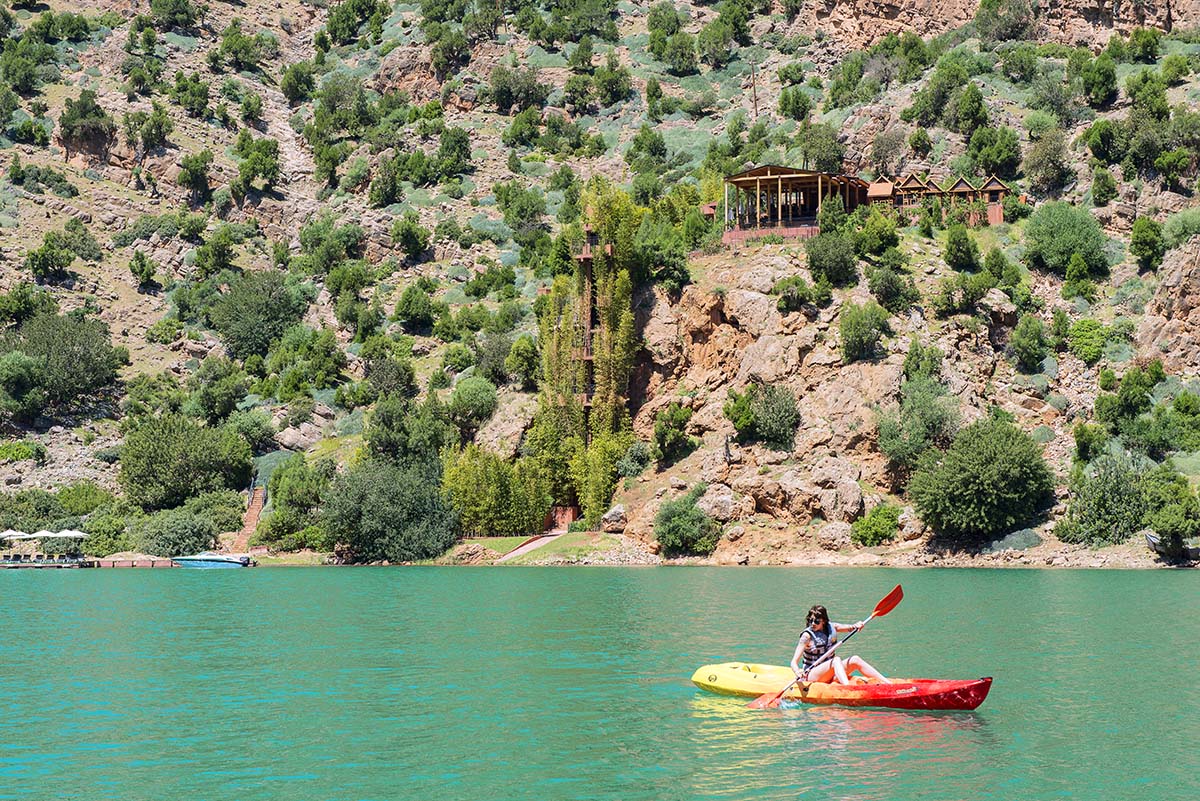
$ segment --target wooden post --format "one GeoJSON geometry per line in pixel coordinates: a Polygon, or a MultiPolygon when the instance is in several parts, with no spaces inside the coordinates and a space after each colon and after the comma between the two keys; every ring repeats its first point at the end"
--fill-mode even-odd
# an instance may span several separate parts
{"type": "Polygon", "coordinates": [[[817,181],[817,212],[820,213],[823,199],[822,178],[822,174],[818,172],[817,181]]]}
{"type": "Polygon", "coordinates": [[[782,227],[783,223],[783,201],[782,178],[777,179],[778,184],[776,201],[777,211],[777,227],[782,227]]]}
{"type": "Polygon", "coordinates": [[[729,185],[727,181],[723,188],[724,193],[723,220],[723,230],[727,230],[729,227],[730,216],[729,201],[729,185]]]}
{"type": "Polygon", "coordinates": [[[761,178],[756,178],[756,204],[755,209],[756,215],[754,227],[757,230],[761,225],[761,178]]]}

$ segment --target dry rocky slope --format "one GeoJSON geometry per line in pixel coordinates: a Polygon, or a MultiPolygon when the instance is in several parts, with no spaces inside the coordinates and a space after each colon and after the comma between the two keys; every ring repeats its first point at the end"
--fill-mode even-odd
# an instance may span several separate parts
{"type": "MultiPolygon", "coordinates": [[[[999,289],[983,299],[983,326],[962,318],[939,320],[921,304],[894,320],[881,358],[846,364],[839,352],[838,312],[846,303],[870,300],[865,278],[818,312],[780,313],[771,289],[779,279],[808,273],[803,246],[771,243],[692,255],[693,282],[674,300],[658,289],[640,289],[634,307],[643,345],[631,388],[635,433],[652,439],[655,414],[674,400],[694,409],[688,429],[704,446],[663,473],[649,473],[619,489],[604,528],[630,538],[622,551],[651,561],[652,521],[661,503],[701,480],[709,485],[700,505],[725,527],[713,561],[720,563],[992,563],[1150,565],[1154,561],[1138,547],[1094,552],[1058,545],[1046,525],[1039,531],[1048,544],[1020,554],[971,557],[938,555],[923,548],[928,532],[909,507],[902,516],[900,541],[889,549],[852,549],[849,524],[898,489],[874,438],[878,409],[896,403],[909,338],[937,346],[946,355],[945,378],[968,423],[995,405],[1014,415],[1022,428],[1041,431],[1047,458],[1063,482],[1070,468],[1073,421],[1091,415],[1099,369],[1063,352],[1046,387],[1023,382],[1004,351],[1018,311],[999,289]],[[799,398],[801,423],[792,452],[726,445],[734,431],[721,410],[729,392],[757,381],[785,386],[799,398]]],[[[163,74],[204,69],[204,54],[234,17],[277,36],[282,56],[261,75],[239,76],[265,103],[256,134],[278,140],[283,177],[273,193],[253,194],[226,214],[227,222],[257,221],[265,236],[297,248],[300,228],[325,209],[366,229],[368,261],[395,259],[395,272],[380,281],[394,291],[379,296],[390,315],[403,287],[422,274],[443,277],[501,255],[489,242],[464,251],[455,244],[437,244],[432,262],[404,264],[387,234],[394,214],[370,207],[362,190],[319,201],[312,154],[290,121],[295,112],[277,88],[278,66],[313,57],[313,38],[329,12],[293,0],[270,3],[211,4],[200,39],[167,38],[163,74]]],[[[103,154],[14,146],[24,162],[62,169],[81,192],[71,199],[11,189],[19,201],[18,227],[0,230],[0,291],[25,277],[18,268],[25,253],[70,217],[78,217],[105,243],[144,214],[172,212],[188,199],[175,181],[181,156],[209,147],[214,153],[213,186],[225,186],[238,175],[231,149],[237,132],[189,117],[173,104],[170,146],[140,155],[123,140],[103,154]],[[135,189],[134,166],[156,178],[154,191],[135,189]]],[[[494,64],[530,48],[520,35],[476,47],[466,77],[446,93],[417,34],[413,11],[398,11],[408,40],[364,70],[374,90],[401,89],[418,102],[445,97],[447,123],[469,128],[476,166],[467,195],[417,207],[422,225],[432,228],[444,216],[499,212],[478,204],[495,182],[510,178],[499,136],[511,120],[478,103],[478,89],[494,64]]],[[[108,246],[103,262],[75,265],[78,281],[53,289],[65,310],[96,300],[117,344],[130,348],[130,374],[166,369],[185,377],[205,356],[223,349],[207,332],[163,345],[147,341],[145,332],[171,308],[164,295],[138,292],[127,266],[134,249],[108,246]]],[[[791,22],[779,15],[751,20],[754,37],[820,32],[822,45],[807,52],[815,71],[826,75],[843,55],[901,30],[934,36],[969,22],[979,4],[961,0],[805,1],[791,22]]],[[[1112,289],[1138,277],[1136,265],[1120,263],[1093,313],[1109,321],[1122,314],[1137,318],[1136,356],[1163,358],[1169,372],[1193,378],[1200,363],[1200,243],[1172,250],[1155,279],[1140,279],[1148,295],[1143,314],[1114,302],[1112,289]]],[[[1099,48],[1116,32],[1144,25],[1167,31],[1200,26],[1200,2],[1105,3],[1069,0],[1042,6],[1036,39],[1099,48]]],[[[95,450],[120,441],[114,420],[64,420],[36,432],[50,447],[45,467],[23,462],[0,466],[0,478],[9,488],[62,486],[69,479],[88,478],[115,489],[116,467],[95,460],[95,450]]],[[[151,108],[146,98],[128,99],[118,80],[126,29],[120,26],[99,44],[80,53],[77,69],[45,92],[51,119],[86,85],[113,116],[151,108]]],[[[835,117],[850,161],[866,165],[876,133],[895,127],[917,84],[910,84],[835,117]]],[[[1110,235],[1127,238],[1135,216],[1151,208],[1159,219],[1194,202],[1184,195],[1122,181],[1117,202],[1095,213],[1110,235]]],[[[477,434],[477,442],[512,455],[537,406],[533,395],[504,390],[499,413],[477,434]]],[[[319,403],[313,421],[282,430],[275,439],[287,449],[341,453],[334,428],[338,413],[319,403]]],[[[904,237],[920,289],[926,298],[947,269],[936,243],[904,237]]],[[[189,276],[188,244],[156,237],[139,245],[157,264],[162,282],[189,276]]],[[[605,156],[575,165],[583,179],[599,173],[625,183],[631,175],[620,155],[637,130],[629,125],[605,156]]],[[[764,117],[774,111],[781,87],[774,70],[792,58],[767,49],[753,88],[764,117]]],[[[946,133],[938,158],[908,157],[898,168],[941,172],[966,146],[958,134],[946,133]]],[[[721,100],[711,134],[720,137],[730,116],[754,109],[749,74],[740,90],[721,100]]],[[[1019,129],[1026,111],[996,91],[986,96],[994,121],[1019,129]]],[[[1035,274],[1032,290],[1050,308],[1077,309],[1062,298],[1059,280],[1035,274]]],[[[1079,178],[1065,198],[1081,202],[1091,181],[1084,148],[1072,151],[1079,178]]],[[[637,2],[618,22],[622,36],[645,31],[646,4],[637,2]]],[[[330,294],[321,291],[305,322],[336,326],[330,294]]],[[[693,33],[717,13],[711,6],[681,4],[693,33]]],[[[249,270],[268,266],[270,254],[243,249],[238,263],[249,270]]],[[[419,336],[413,352],[434,362],[441,343],[419,336]]],[[[1198,84],[1190,81],[1169,91],[1172,102],[1188,102],[1198,84]]],[[[674,118],[658,126],[669,138],[694,124],[674,118]]],[[[542,78],[561,88],[569,73],[552,65],[542,78]]],[[[129,14],[129,4],[113,1],[94,9],[129,14]]],[[[1101,115],[1118,116],[1128,105],[1124,97],[1101,115]]],[[[76,4],[54,0],[53,10],[77,10],[76,4]]],[[[635,53],[624,45],[617,52],[626,64],[635,53]]],[[[641,96],[646,82],[635,71],[634,88],[641,96]]],[[[1075,141],[1087,125],[1081,122],[1067,137],[1075,141]]],[[[343,161],[370,155],[365,145],[343,161]]],[[[362,374],[354,355],[348,372],[362,374]]]]}

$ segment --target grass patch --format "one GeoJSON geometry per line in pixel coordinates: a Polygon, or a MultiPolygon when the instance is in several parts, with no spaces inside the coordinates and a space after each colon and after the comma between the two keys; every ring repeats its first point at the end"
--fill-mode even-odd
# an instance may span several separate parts
{"type": "Polygon", "coordinates": [[[481,545],[502,555],[507,553],[524,543],[529,538],[526,536],[516,536],[514,537],[484,537],[464,539],[464,543],[476,543],[481,545]]]}
{"type": "Polygon", "coordinates": [[[363,438],[361,434],[339,437],[331,437],[323,439],[312,450],[311,459],[315,461],[324,458],[329,458],[340,464],[348,463],[363,444],[363,438]]]}
{"type": "Polygon", "coordinates": [[[261,554],[253,557],[260,567],[318,566],[324,565],[328,554],[321,552],[307,551],[283,553],[275,555],[261,554]]]}
{"type": "Polygon", "coordinates": [[[504,564],[532,564],[553,559],[562,559],[569,560],[581,558],[593,553],[614,547],[618,540],[613,536],[601,533],[575,532],[563,535],[550,543],[507,562],[504,564]]]}

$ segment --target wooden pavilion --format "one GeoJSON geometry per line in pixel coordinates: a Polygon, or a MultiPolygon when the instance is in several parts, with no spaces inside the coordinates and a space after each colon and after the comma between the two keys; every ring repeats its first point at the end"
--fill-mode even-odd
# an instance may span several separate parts
{"type": "Polygon", "coordinates": [[[818,234],[817,215],[824,201],[832,196],[840,197],[847,213],[867,202],[867,182],[855,176],[821,172],[775,165],[761,165],[724,178],[726,216],[723,241],[727,243],[742,241],[772,234],[795,238],[807,238],[818,234]]]}

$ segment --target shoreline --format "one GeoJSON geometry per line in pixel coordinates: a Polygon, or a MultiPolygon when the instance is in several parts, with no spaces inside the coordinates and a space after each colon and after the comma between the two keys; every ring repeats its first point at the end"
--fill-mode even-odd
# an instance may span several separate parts
{"type": "MultiPolygon", "coordinates": [[[[665,558],[653,553],[645,542],[623,535],[615,535],[616,545],[582,554],[550,555],[543,559],[536,558],[536,550],[515,566],[707,566],[740,567],[837,567],[1035,569],[1186,569],[1199,567],[1200,563],[1167,563],[1143,544],[1131,542],[1099,548],[1046,542],[1024,550],[1007,550],[986,553],[946,552],[929,549],[921,542],[902,543],[888,547],[865,548],[848,551],[771,548],[761,549],[757,552],[726,552],[707,557],[687,557],[665,558]]],[[[475,544],[487,541],[477,539],[462,543],[434,563],[461,566],[493,566],[496,558],[481,553],[475,544]]]]}

